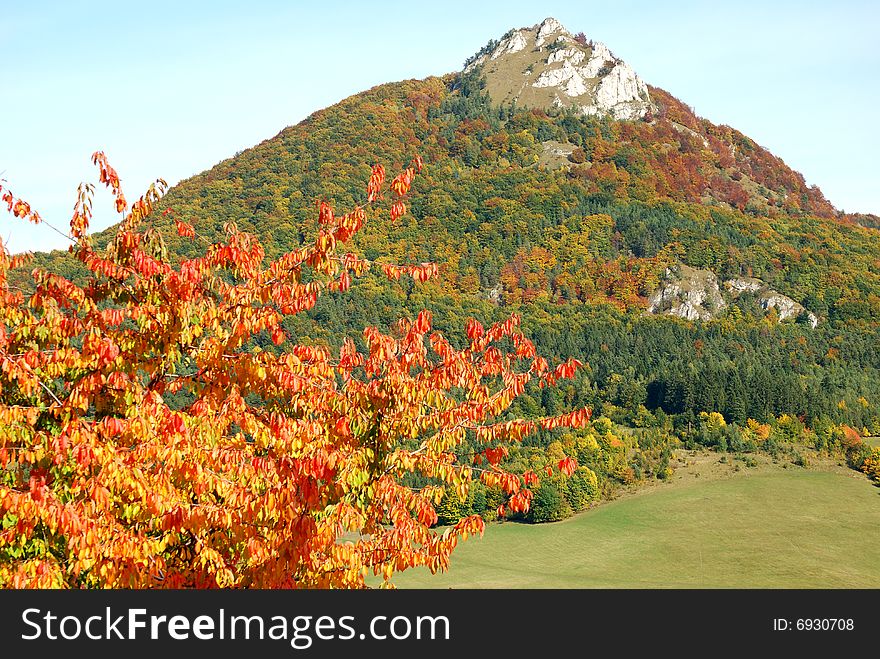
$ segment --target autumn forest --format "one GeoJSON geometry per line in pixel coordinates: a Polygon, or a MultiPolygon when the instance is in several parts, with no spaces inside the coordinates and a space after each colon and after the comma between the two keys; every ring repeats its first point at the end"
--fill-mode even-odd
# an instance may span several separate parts
{"type": "MultiPolygon", "coordinates": [[[[762,456],[805,467],[818,456],[880,480],[880,450],[865,439],[880,434],[880,266],[876,217],[840,212],[784,162],[738,131],[709,121],[660,88],[648,87],[652,109],[637,119],[494,102],[480,66],[444,76],[386,84],[355,95],[167,190],[161,181],[143,195],[123,188],[109,152],[93,155],[98,187],[109,191],[120,222],[106,231],[89,231],[95,186],[80,186],[70,227],[71,250],[0,258],[0,587],[361,587],[388,582],[407,568],[446,571],[457,544],[499,520],[537,524],[562,520],[643,484],[672,479],[683,451],[708,451],[714,456],[762,456]],[[653,306],[673,286],[688,289],[681,272],[705,273],[702,282],[758,282],[741,292],[718,285],[718,303],[697,320],[653,306]]],[[[23,200],[3,182],[2,207],[21,222],[40,222],[37,200],[23,200]]]]}

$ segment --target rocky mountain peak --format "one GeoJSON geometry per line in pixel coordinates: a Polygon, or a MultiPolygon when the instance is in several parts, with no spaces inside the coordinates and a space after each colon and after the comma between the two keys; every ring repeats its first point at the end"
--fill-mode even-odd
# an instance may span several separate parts
{"type": "Polygon", "coordinates": [[[498,104],[516,102],[519,106],[540,108],[575,107],[587,115],[609,115],[614,118],[632,120],[644,117],[653,107],[647,87],[630,66],[615,56],[605,44],[589,40],[581,34],[574,36],[555,18],[550,17],[533,26],[509,31],[500,41],[493,41],[466,64],[465,73],[480,68],[491,99],[498,104]]]}

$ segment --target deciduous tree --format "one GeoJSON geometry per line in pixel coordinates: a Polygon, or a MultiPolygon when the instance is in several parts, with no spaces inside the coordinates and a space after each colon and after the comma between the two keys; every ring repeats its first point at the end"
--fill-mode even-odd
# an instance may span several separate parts
{"type": "MultiPolygon", "coordinates": [[[[528,481],[500,467],[506,445],[541,429],[583,426],[589,419],[588,409],[532,420],[510,419],[506,411],[531,380],[546,386],[573,375],[580,362],[569,360],[552,369],[521,331],[516,315],[488,327],[469,320],[465,345],[455,346],[433,327],[429,311],[401,321],[387,334],[372,326],[364,331],[360,348],[349,337],[338,352],[294,340],[281,328],[284,318],[311,309],[322,294],[346,292],[355,277],[376,266],[392,281],[407,275],[420,283],[438,274],[436,264],[373,263],[343,248],[367,221],[366,207],[387,208],[393,221],[406,213],[406,197],[422,163],[418,157],[386,187],[384,167],[374,165],[363,204],[341,215],[326,201],[318,201],[315,239],[267,263],[260,241],[227,222],[224,241],[208,242],[186,218],[172,218],[178,234],[201,246],[200,255],[177,262],[166,255],[161,233],[148,222],[166,186],[162,180],[129,206],[116,172],[101,152],[92,157],[122,219],[108,247],[97,250],[88,232],[94,187],[81,185],[70,225],[71,251],[91,274],[82,284],[51,272],[35,270],[33,291],[10,288],[6,274],[23,259],[0,253],[0,587],[363,587],[370,572],[388,581],[396,571],[418,566],[444,570],[458,541],[484,530],[484,520],[475,514],[438,530],[435,507],[444,495],[465,498],[474,479],[504,493],[503,511],[527,512],[537,477],[528,481]],[[477,450],[461,454],[466,440],[477,450]]],[[[5,189],[12,215],[39,223],[40,216],[5,189]]],[[[570,475],[577,465],[566,457],[553,469],[570,475]]]]}

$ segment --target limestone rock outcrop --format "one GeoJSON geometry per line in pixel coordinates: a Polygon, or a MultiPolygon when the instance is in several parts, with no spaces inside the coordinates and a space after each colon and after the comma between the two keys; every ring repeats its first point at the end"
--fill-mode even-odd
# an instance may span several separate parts
{"type": "Polygon", "coordinates": [[[764,310],[775,309],[780,321],[798,318],[802,313],[806,313],[809,324],[814,328],[818,325],[819,319],[815,314],[805,309],[802,305],[791,298],[772,289],[765,283],[759,279],[753,278],[736,278],[725,281],[725,287],[734,297],[744,293],[752,293],[756,294],[759,302],[764,310]]]}
{"type": "Polygon", "coordinates": [[[664,283],[649,297],[648,308],[649,313],[660,313],[676,316],[690,320],[708,320],[712,318],[727,305],[723,298],[717,278],[711,271],[696,269],[682,264],[666,270],[664,283]]]}
{"type": "Polygon", "coordinates": [[[548,18],[535,26],[510,31],[493,48],[470,63],[464,71],[480,68],[486,80],[487,90],[492,100],[499,104],[516,102],[518,106],[543,108],[558,107],[575,107],[586,115],[608,115],[616,119],[635,120],[654,110],[647,87],[630,66],[618,58],[602,43],[576,38],[554,18],[548,18]]]}
{"type": "Polygon", "coordinates": [[[804,313],[811,327],[816,328],[820,319],[793,299],[772,289],[762,280],[752,277],[742,277],[725,280],[722,291],[715,274],[708,270],[692,268],[683,264],[679,264],[665,270],[664,280],[648,299],[648,312],[654,314],[665,314],[692,320],[709,320],[717,316],[729,304],[724,295],[726,291],[729,300],[746,294],[755,295],[762,308],[766,310],[775,309],[780,322],[796,319],[804,313]]]}

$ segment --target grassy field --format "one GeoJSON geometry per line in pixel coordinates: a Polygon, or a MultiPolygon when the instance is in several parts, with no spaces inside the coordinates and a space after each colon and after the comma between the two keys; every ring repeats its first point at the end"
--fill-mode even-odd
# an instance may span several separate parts
{"type": "Polygon", "coordinates": [[[876,436],[872,437],[863,437],[863,441],[872,447],[880,447],[880,437],[876,436]]]}
{"type": "Polygon", "coordinates": [[[401,588],[799,588],[880,588],[880,490],[858,474],[839,470],[775,469],[738,471],[717,479],[685,478],[619,499],[558,523],[539,525],[509,523],[488,525],[484,539],[473,538],[457,547],[449,573],[433,575],[422,569],[399,574],[394,581],[401,588]]]}

